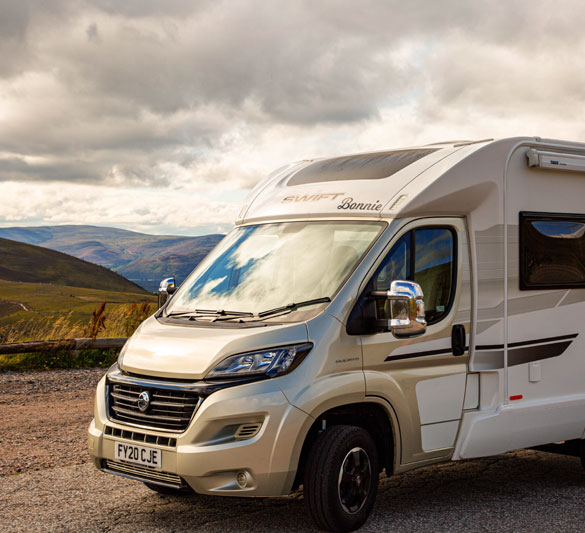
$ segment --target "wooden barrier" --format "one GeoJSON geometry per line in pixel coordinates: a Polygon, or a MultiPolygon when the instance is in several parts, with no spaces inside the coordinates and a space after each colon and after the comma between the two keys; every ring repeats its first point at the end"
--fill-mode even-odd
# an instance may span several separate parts
{"type": "Polygon", "coordinates": [[[0,344],[0,355],[5,354],[12,354],[36,352],[53,351],[61,350],[66,351],[77,351],[85,349],[108,349],[121,348],[128,339],[127,338],[83,338],[48,341],[35,341],[22,343],[0,344]]]}

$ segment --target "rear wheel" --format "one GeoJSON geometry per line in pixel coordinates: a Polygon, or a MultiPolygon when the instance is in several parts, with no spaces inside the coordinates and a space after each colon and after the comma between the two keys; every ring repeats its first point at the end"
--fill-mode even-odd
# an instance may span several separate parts
{"type": "Polygon", "coordinates": [[[332,426],[319,435],[309,454],[305,471],[304,488],[305,500],[313,519],[319,527],[326,530],[340,532],[352,531],[362,526],[367,519],[375,502],[378,486],[378,459],[376,445],[368,432],[361,428],[353,426],[332,426]]]}

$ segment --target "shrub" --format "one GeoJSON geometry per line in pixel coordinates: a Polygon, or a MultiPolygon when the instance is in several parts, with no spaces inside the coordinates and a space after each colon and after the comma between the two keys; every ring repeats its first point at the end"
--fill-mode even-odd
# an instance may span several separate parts
{"type": "Polygon", "coordinates": [[[145,301],[140,304],[133,303],[127,310],[123,322],[124,332],[127,337],[131,336],[141,323],[154,312],[153,307],[148,301],[145,301]]]}
{"type": "Polygon", "coordinates": [[[105,313],[106,301],[103,301],[99,307],[92,312],[92,316],[88,325],[86,332],[86,336],[91,338],[95,340],[95,339],[99,334],[102,330],[105,330],[105,323],[107,316],[105,313]]]}

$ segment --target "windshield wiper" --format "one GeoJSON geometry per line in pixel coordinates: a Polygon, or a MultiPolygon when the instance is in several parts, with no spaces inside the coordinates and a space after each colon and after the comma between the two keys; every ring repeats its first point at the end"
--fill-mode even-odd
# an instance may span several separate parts
{"type": "Polygon", "coordinates": [[[292,312],[299,308],[322,303],[331,302],[331,297],[322,297],[320,298],[303,301],[296,303],[292,303],[279,307],[260,312],[257,316],[260,318],[262,318],[273,315],[288,311],[292,312]]]}
{"type": "Polygon", "coordinates": [[[251,312],[232,311],[226,310],[212,310],[196,309],[194,313],[202,314],[206,314],[222,316],[253,316],[255,315],[251,312]]]}
{"type": "Polygon", "coordinates": [[[325,297],[293,303],[260,312],[256,315],[251,312],[234,311],[224,310],[218,310],[196,309],[192,311],[179,312],[166,315],[167,318],[182,317],[187,317],[194,319],[201,317],[216,317],[214,321],[225,320],[229,320],[234,318],[247,317],[252,317],[263,318],[282,313],[295,311],[299,308],[318,304],[330,302],[332,298],[326,297],[325,297]]]}
{"type": "Polygon", "coordinates": [[[172,313],[165,316],[170,317],[188,316],[193,317],[204,316],[233,317],[252,317],[255,315],[250,312],[233,311],[223,310],[214,310],[196,309],[191,311],[172,313]]]}

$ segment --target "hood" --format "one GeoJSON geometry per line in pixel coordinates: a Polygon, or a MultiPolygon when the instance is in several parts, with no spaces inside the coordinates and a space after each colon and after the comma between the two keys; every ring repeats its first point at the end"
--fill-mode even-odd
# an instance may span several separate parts
{"type": "Polygon", "coordinates": [[[220,326],[206,327],[171,325],[159,322],[153,317],[149,317],[138,329],[126,344],[122,364],[122,371],[155,377],[191,380],[200,380],[225,357],[249,351],[290,344],[307,342],[308,336],[305,323],[270,325],[251,328],[225,328],[220,326]]]}

